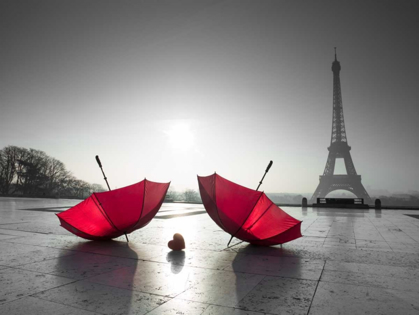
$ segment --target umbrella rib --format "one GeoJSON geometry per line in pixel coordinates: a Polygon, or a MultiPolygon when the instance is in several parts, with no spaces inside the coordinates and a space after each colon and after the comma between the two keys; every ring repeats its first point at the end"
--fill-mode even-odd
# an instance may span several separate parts
{"type": "MultiPolygon", "coordinates": [[[[69,223],[65,220],[59,217],[59,220],[61,220],[66,224],[70,226],[74,229],[90,237],[91,237],[91,239],[95,238],[99,238],[98,237],[83,231],[78,228],[77,228],[73,225],[69,223]]],[[[63,227],[62,223],[61,226],[63,227]]],[[[58,216],[57,213],[56,215],[58,216]]],[[[74,234],[73,231],[72,233],[74,234]]]]}
{"type": "Polygon", "coordinates": [[[146,182],[147,181],[145,177],[144,182],[144,189],[143,198],[141,211],[140,215],[138,219],[132,227],[135,227],[138,223],[141,220],[144,207],[145,198],[146,182]]]}
{"type": "MultiPolygon", "coordinates": [[[[143,204],[140,216],[139,218],[133,226],[134,227],[138,224],[142,217],[143,207],[144,209],[145,195],[145,187],[144,189],[144,193],[143,204]]],[[[170,186],[170,181],[168,186],[167,186],[165,194],[164,193],[158,204],[160,205],[160,207],[159,207],[160,209],[161,205],[163,202],[168,190],[170,186]]],[[[153,209],[155,209],[154,207],[153,209]]],[[[146,179],[145,180],[146,182],[146,179]]]]}
{"type": "MultiPolygon", "coordinates": [[[[272,206],[273,205],[275,204],[271,201],[271,203],[261,216],[248,228],[245,230],[249,230],[262,218],[272,206]]],[[[264,241],[269,240],[276,237],[278,235],[273,235],[275,236],[272,236],[263,240],[266,240],[264,241]]],[[[295,226],[296,225],[294,225],[290,227],[285,230],[284,232],[287,231],[295,226]]],[[[283,211],[282,208],[281,210],[283,211]]],[[[283,233],[282,231],[281,233],[283,233]]],[[[300,222],[301,224],[301,221],[300,222]]]]}
{"type": "Polygon", "coordinates": [[[96,193],[93,193],[94,197],[93,199],[96,205],[107,220],[111,225],[113,227],[118,231],[120,231],[115,225],[107,214],[103,207],[103,206],[98,198],[97,198],[96,193]],[[98,204],[99,202],[99,206],[98,204]],[[97,203],[96,201],[97,200],[97,203]]]}
{"type": "Polygon", "coordinates": [[[216,202],[216,183],[217,175],[218,174],[214,173],[215,174],[214,181],[214,203],[217,210],[217,215],[220,222],[220,225],[221,223],[223,229],[226,230],[224,225],[219,214],[219,209],[216,202]]]}
{"type": "MultiPolygon", "coordinates": [[[[213,197],[214,195],[214,201],[211,197],[210,199],[214,204],[217,211],[216,212],[218,218],[221,225],[220,227],[225,231],[228,233],[229,233],[226,229],[223,223],[219,214],[219,209],[216,202],[216,177],[217,175],[215,171],[214,175],[210,175],[210,176],[214,176],[214,192],[213,197]]],[[[199,177],[198,175],[198,180],[200,192],[202,187],[202,190],[206,191],[202,186],[201,182],[199,181],[199,177]]],[[[213,220],[215,221],[214,218],[213,220]]],[[[201,195],[202,197],[202,194],[201,195]]],[[[207,212],[208,214],[208,211],[207,212]]]]}
{"type": "Polygon", "coordinates": [[[139,218],[135,224],[134,226],[139,222],[142,217],[143,212],[144,208],[144,206],[146,195],[146,185],[147,181],[145,177],[144,182],[144,186],[143,199],[141,211],[139,218]]]}
{"type": "Polygon", "coordinates": [[[229,243],[230,243],[232,238],[237,234],[246,222],[248,218],[249,218],[255,207],[258,202],[263,194],[263,193],[262,191],[259,197],[252,208],[252,209],[249,213],[245,220],[244,220],[242,224],[234,234],[232,234],[232,236],[229,243]]]}
{"type": "Polygon", "coordinates": [[[250,227],[245,230],[249,230],[263,217],[273,204],[273,202],[271,202],[271,203],[262,214],[250,227]]]}
{"type": "MultiPolygon", "coordinates": [[[[282,234],[288,231],[293,228],[302,223],[302,221],[295,219],[298,221],[299,221],[299,222],[292,226],[288,228],[284,231],[278,234],[268,238],[264,239],[264,241],[268,241],[275,238],[276,237],[280,234],[282,234]]],[[[302,236],[300,231],[300,236],[298,237],[301,237],[302,236]]],[[[284,243],[280,243],[281,245],[284,243]]]]}

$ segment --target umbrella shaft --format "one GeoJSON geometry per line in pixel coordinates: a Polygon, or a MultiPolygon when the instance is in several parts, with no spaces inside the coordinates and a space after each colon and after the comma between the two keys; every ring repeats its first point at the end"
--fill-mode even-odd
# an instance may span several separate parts
{"type": "Polygon", "coordinates": [[[235,235],[232,235],[227,245],[227,247],[228,247],[232,240],[234,236],[235,235]]]}
{"type": "Polygon", "coordinates": [[[110,192],[111,190],[111,189],[108,183],[107,178],[101,166],[100,168],[104,177],[104,179],[106,183],[109,190],[110,192]]]}
{"type": "Polygon", "coordinates": [[[262,183],[265,176],[266,176],[267,172],[266,171],[262,178],[260,182],[259,183],[259,184],[258,186],[256,190],[257,192],[259,188],[262,183]]]}

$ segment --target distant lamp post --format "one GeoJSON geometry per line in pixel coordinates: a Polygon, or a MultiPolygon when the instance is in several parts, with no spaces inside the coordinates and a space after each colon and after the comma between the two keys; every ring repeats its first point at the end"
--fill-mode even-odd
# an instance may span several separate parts
{"type": "Polygon", "coordinates": [[[375,209],[381,209],[381,200],[379,199],[375,199],[375,209]]]}

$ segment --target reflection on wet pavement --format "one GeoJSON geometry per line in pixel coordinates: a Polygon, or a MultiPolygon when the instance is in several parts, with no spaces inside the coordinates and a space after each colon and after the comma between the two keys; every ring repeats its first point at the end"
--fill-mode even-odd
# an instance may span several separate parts
{"type": "Polygon", "coordinates": [[[131,234],[129,243],[122,237],[110,242],[93,242],[76,237],[61,227],[55,214],[77,204],[79,200],[15,198],[0,198],[0,314],[20,314],[29,308],[36,314],[191,314],[214,315],[307,314],[397,314],[417,314],[419,303],[417,299],[419,279],[419,223],[417,210],[373,210],[322,209],[283,207],[286,212],[302,221],[303,237],[280,246],[260,247],[234,241],[236,246],[226,247],[230,236],[218,228],[200,204],[165,204],[149,225],[131,234]],[[186,247],[184,251],[173,252],[166,246],[176,232],[185,237],[186,247]]]}

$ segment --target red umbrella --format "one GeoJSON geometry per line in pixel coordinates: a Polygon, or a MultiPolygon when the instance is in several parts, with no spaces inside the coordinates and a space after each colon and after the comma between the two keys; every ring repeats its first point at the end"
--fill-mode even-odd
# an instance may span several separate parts
{"type": "Polygon", "coordinates": [[[239,185],[225,179],[217,174],[204,177],[198,176],[198,180],[201,197],[204,205],[207,212],[217,225],[225,231],[238,239],[257,245],[274,245],[286,243],[302,236],[300,230],[301,221],[294,218],[289,215],[277,206],[262,192],[256,191],[239,185]]]}
{"type": "Polygon", "coordinates": [[[62,227],[76,235],[91,240],[109,240],[130,233],[147,225],[153,218],[160,208],[170,184],[171,183],[158,183],[145,180],[132,185],[111,191],[97,193],[93,193],[90,197],[73,207],[61,213],[57,214],[62,227]]]}

